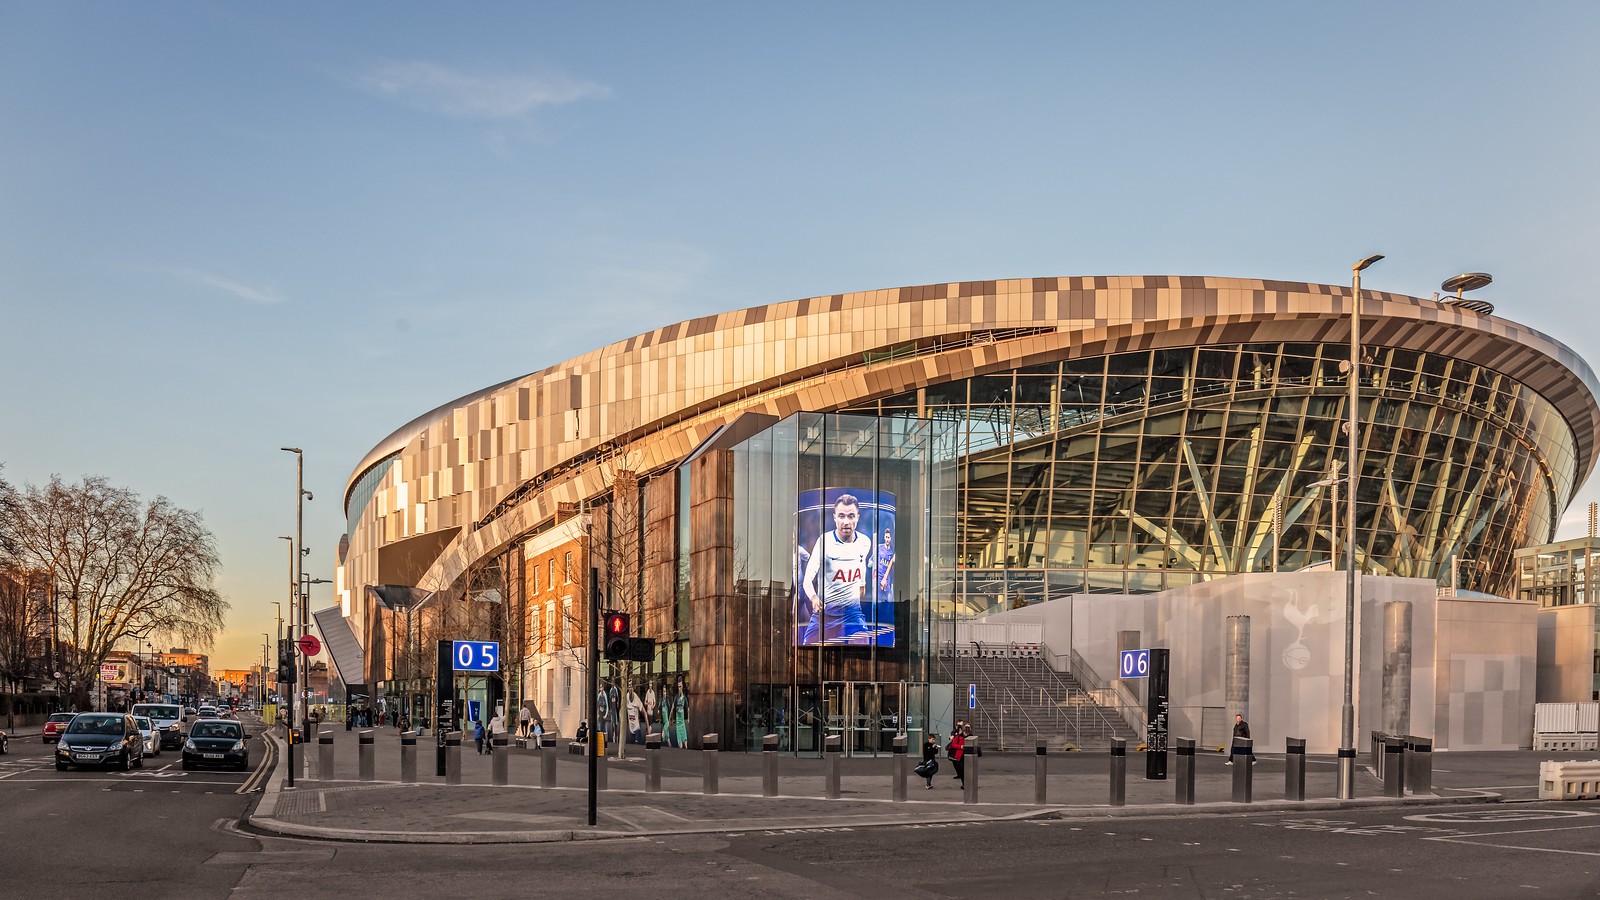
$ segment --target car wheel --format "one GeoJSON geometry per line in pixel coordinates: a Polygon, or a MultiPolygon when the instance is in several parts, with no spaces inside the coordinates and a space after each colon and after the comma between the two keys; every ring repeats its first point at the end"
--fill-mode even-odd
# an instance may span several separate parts
{"type": "Polygon", "coordinates": [[[188,760],[184,760],[182,764],[182,768],[184,771],[188,771],[192,769],[192,765],[188,760]]]}
{"type": "Polygon", "coordinates": [[[58,772],[65,771],[67,770],[68,766],[64,763],[58,761],[55,763],[55,767],[58,772]]]}
{"type": "Polygon", "coordinates": [[[131,769],[131,753],[125,750],[122,755],[118,763],[118,768],[122,771],[127,771],[131,769]]]}

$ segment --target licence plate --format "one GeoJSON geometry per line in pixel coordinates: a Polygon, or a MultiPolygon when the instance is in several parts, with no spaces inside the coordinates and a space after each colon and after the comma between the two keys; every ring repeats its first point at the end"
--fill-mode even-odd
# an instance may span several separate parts
{"type": "Polygon", "coordinates": [[[72,755],[75,759],[89,761],[97,761],[102,758],[102,754],[86,753],[76,753],[72,755]]]}
{"type": "Polygon", "coordinates": [[[220,759],[224,758],[224,753],[214,753],[208,752],[203,754],[203,758],[214,759],[220,759]]]}

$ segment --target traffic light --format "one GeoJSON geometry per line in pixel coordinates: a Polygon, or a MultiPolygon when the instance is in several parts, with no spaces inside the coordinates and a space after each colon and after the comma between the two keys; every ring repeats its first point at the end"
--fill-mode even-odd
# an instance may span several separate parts
{"type": "Polygon", "coordinates": [[[294,684],[296,680],[295,651],[293,642],[288,639],[280,639],[278,649],[278,682],[282,684],[294,684]]]}
{"type": "Polygon", "coordinates": [[[630,642],[630,615],[624,612],[609,611],[604,613],[602,627],[603,631],[602,646],[606,659],[615,661],[629,658],[630,642]]]}

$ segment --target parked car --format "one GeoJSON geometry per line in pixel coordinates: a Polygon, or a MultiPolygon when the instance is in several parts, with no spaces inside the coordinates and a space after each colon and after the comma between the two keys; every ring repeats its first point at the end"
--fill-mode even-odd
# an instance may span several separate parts
{"type": "Polygon", "coordinates": [[[44,743],[54,743],[58,741],[61,734],[75,717],[75,713],[68,712],[52,714],[46,722],[43,728],[42,737],[44,743]]]}
{"type": "Polygon", "coordinates": [[[242,724],[234,720],[216,719],[201,719],[191,726],[188,740],[183,745],[182,768],[188,770],[196,766],[209,765],[233,767],[243,770],[249,767],[249,756],[242,724]]]}
{"type": "Polygon", "coordinates": [[[148,716],[135,716],[134,718],[143,740],[143,756],[159,756],[161,739],[160,732],[148,716]]]}
{"type": "Polygon", "coordinates": [[[184,724],[186,720],[182,705],[173,703],[141,703],[134,705],[131,711],[135,716],[145,716],[151,719],[160,735],[160,749],[179,749],[185,740],[184,724]]]}
{"type": "Polygon", "coordinates": [[[0,755],[6,754],[8,751],[8,743],[9,739],[7,733],[3,731],[0,731],[0,755]]]}
{"type": "Polygon", "coordinates": [[[70,766],[92,766],[113,765],[125,770],[144,766],[144,740],[132,715],[121,713],[83,713],[75,716],[62,733],[55,754],[55,763],[57,771],[64,771],[70,766]]]}

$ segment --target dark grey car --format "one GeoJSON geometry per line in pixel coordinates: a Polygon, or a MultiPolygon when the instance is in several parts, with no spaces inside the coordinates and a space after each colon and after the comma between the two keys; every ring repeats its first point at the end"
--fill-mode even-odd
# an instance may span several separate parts
{"type": "Polygon", "coordinates": [[[96,766],[111,765],[125,770],[144,765],[144,740],[133,717],[124,713],[82,713],[75,716],[60,736],[55,753],[55,762],[58,772],[72,766],[96,766]]]}

